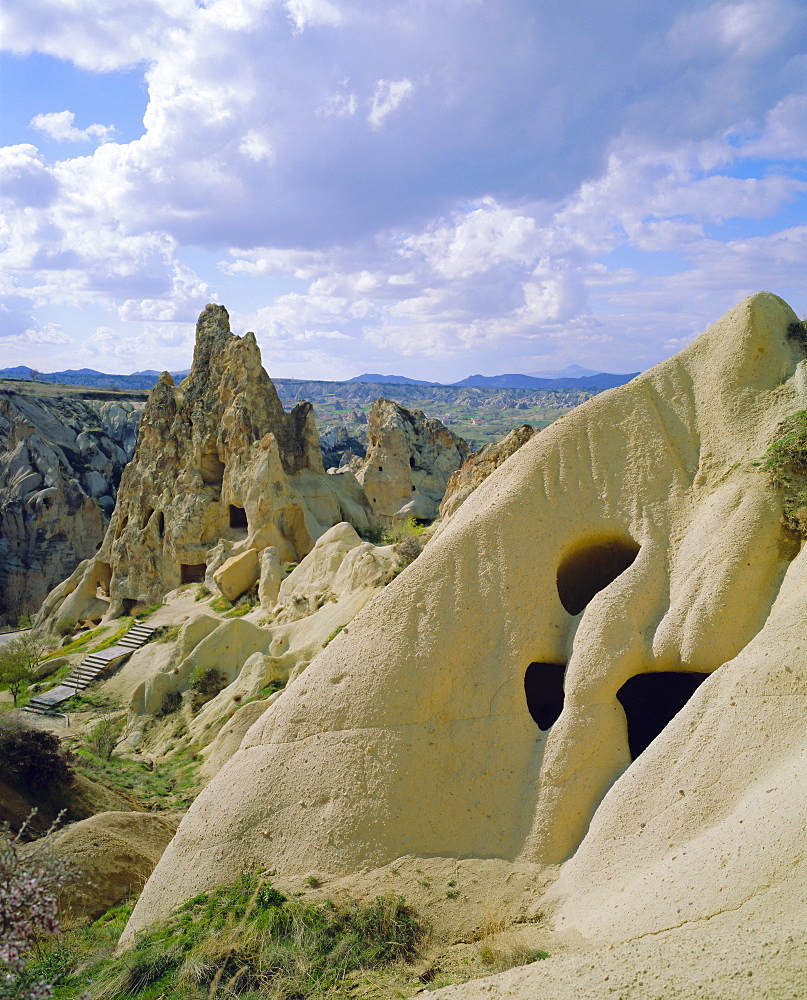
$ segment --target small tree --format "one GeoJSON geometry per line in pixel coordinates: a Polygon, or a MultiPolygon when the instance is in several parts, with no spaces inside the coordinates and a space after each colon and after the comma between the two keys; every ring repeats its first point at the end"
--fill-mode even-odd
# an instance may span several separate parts
{"type": "Polygon", "coordinates": [[[110,761],[117,746],[128,737],[130,729],[124,717],[115,719],[105,714],[86,739],[87,748],[96,756],[106,761],[110,761]]]}
{"type": "Polygon", "coordinates": [[[34,669],[41,660],[50,643],[41,633],[31,631],[12,640],[0,647],[0,684],[7,686],[12,695],[15,707],[20,695],[34,679],[34,669]]]}
{"type": "Polygon", "coordinates": [[[37,729],[23,722],[17,713],[8,712],[0,714],[0,777],[11,785],[36,790],[44,789],[53,790],[69,785],[73,780],[72,755],[63,746],[55,733],[37,729]]]}

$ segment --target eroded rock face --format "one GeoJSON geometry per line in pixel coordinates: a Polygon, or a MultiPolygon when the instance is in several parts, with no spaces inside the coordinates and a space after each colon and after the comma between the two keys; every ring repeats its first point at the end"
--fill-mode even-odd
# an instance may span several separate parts
{"type": "Polygon", "coordinates": [[[468,457],[460,469],[453,473],[448,482],[444,496],[440,506],[440,517],[447,520],[480,484],[508,458],[513,454],[537,433],[537,429],[528,424],[523,424],[509,432],[502,440],[485,446],[468,457]]]}
{"type": "Polygon", "coordinates": [[[103,812],[61,829],[38,841],[28,850],[45,850],[48,854],[68,864],[78,877],[69,881],[60,894],[60,909],[69,925],[94,920],[113,906],[138,893],[151,873],[174,834],[180,818],[175,814],[156,815],[143,812],[103,812]]]}
{"type": "MultiPolygon", "coordinates": [[[[624,386],[604,393],[530,440],[479,487],[414,563],[369,603],[246,733],[241,747],[197,798],[140,897],[124,939],[195,894],[232,879],[232,871],[270,866],[285,878],[301,878],[314,867],[330,880],[375,870],[387,891],[409,891],[405,873],[422,859],[460,859],[470,878],[457,888],[473,895],[472,873],[497,858],[499,882],[526,868],[555,883],[555,927],[597,942],[622,941],[688,924],[696,935],[726,913],[747,924],[765,918],[789,934],[807,891],[802,835],[807,819],[804,719],[807,706],[807,546],[782,524],[782,497],[757,464],[786,416],[807,407],[807,358],[786,332],[795,314],[778,297],[762,292],[741,303],[685,350],[624,386]],[[671,695],[668,675],[691,682],[689,699],[671,695]],[[636,679],[648,690],[638,701],[625,696],[636,679]]],[[[522,899],[523,914],[547,913],[545,898],[522,899]]]]}
{"type": "Polygon", "coordinates": [[[36,612],[50,589],[73,572],[79,562],[95,554],[109,523],[122,471],[133,454],[142,404],[81,399],[74,396],[39,396],[21,389],[0,392],[0,614],[15,624],[19,614],[36,612]]]}
{"type": "Polygon", "coordinates": [[[123,476],[113,520],[96,557],[73,579],[66,581],[49,596],[40,614],[40,621],[52,621],[55,617],[98,618],[103,609],[115,616],[158,601],[165,593],[185,583],[207,581],[210,551],[224,544],[226,559],[241,559],[235,572],[231,562],[224,575],[231,598],[239,582],[248,587],[257,580],[258,552],[273,545],[284,560],[298,562],[327,528],[343,519],[365,528],[373,515],[353,474],[325,475],[311,404],[302,403],[286,414],[263,367],[253,333],[238,337],[230,332],[228,312],[221,306],[209,305],[199,318],[192,370],[178,387],[165,372],[148,397],[135,454],[123,476]]]}
{"type": "Polygon", "coordinates": [[[469,455],[470,449],[463,439],[454,434],[437,419],[427,417],[419,410],[411,411],[390,400],[379,399],[373,404],[368,423],[369,446],[364,462],[357,473],[357,478],[363,487],[377,517],[386,523],[407,518],[429,521],[435,520],[449,479],[469,455]]]}

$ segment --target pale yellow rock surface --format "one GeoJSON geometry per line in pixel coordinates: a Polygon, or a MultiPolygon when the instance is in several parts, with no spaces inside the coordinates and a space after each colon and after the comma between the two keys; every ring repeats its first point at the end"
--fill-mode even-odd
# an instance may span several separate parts
{"type": "Polygon", "coordinates": [[[537,433],[537,429],[528,424],[523,424],[509,432],[502,440],[487,445],[468,457],[457,471],[453,473],[448,481],[443,498],[440,504],[440,519],[448,519],[482,482],[497,468],[537,433]]]}
{"type": "Polygon", "coordinates": [[[111,907],[138,893],[158,861],[177,828],[180,816],[172,814],[157,815],[143,812],[103,812],[70,825],[36,842],[35,848],[67,862],[81,877],[69,882],[60,894],[60,915],[66,924],[94,920],[111,907]]]}
{"type": "Polygon", "coordinates": [[[356,477],[363,488],[376,516],[384,523],[411,518],[430,521],[438,516],[439,506],[450,477],[462,465],[470,450],[466,442],[448,429],[438,419],[426,417],[422,411],[406,409],[393,401],[381,398],[372,403],[368,425],[369,446],[363,463],[356,463],[356,477]]]}
{"type": "Polygon", "coordinates": [[[258,551],[252,547],[245,551],[226,560],[222,565],[213,575],[214,582],[223,595],[230,601],[234,601],[257,582],[260,576],[260,564],[258,551]]]}
{"type": "MultiPolygon", "coordinates": [[[[782,498],[756,466],[785,416],[807,407],[807,360],[786,331],[795,314],[778,297],[762,292],[742,302],[682,352],[621,388],[601,394],[533,438],[478,487],[416,561],[368,604],[247,732],[242,745],[194,803],[138,901],[124,940],[193,894],[230,879],[234,870],[271,867],[288,880],[315,869],[331,880],[393,867],[399,857],[494,858],[542,876],[562,867],[554,887],[534,904],[547,907],[557,939],[599,946],[677,933],[685,996],[697,996],[684,949],[708,948],[712,932],[728,947],[747,925],[772,921],[771,941],[784,942],[787,928],[804,928],[805,726],[807,654],[807,548],[782,525],[782,498]],[[654,706],[674,713],[666,693],[647,696],[629,720],[616,693],[632,678],[666,672],[711,674],[647,749],[633,760],[629,742],[654,706]],[[532,719],[525,692],[536,663],[565,666],[563,711],[541,730],[532,719]]],[[[545,670],[537,668],[538,702],[553,695],[545,670]]],[[[412,879],[403,868],[388,887],[408,893],[412,879]]],[[[527,985],[511,996],[543,995],[538,978],[527,985]]],[[[779,966],[772,959],[758,996],[774,982],[779,966]]],[[[511,976],[540,976],[541,966],[511,976]]]]}
{"type": "Polygon", "coordinates": [[[136,450],[122,477],[114,514],[98,553],[49,595],[38,615],[38,623],[50,628],[60,617],[87,618],[115,617],[162,600],[165,594],[183,584],[220,579],[233,595],[247,579],[258,581],[257,553],[268,546],[276,547],[284,561],[299,561],[328,527],[347,519],[362,529],[374,521],[371,507],[352,473],[325,475],[311,403],[299,403],[290,414],[284,411],[271,380],[262,367],[260,353],[252,332],[239,337],[230,332],[228,313],[222,306],[208,305],[197,322],[193,367],[178,387],[166,371],[151,392],[141,420],[136,450]]]}

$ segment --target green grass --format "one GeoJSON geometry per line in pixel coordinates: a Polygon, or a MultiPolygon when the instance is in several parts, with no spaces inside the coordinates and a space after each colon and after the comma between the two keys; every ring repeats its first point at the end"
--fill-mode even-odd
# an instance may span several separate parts
{"type": "Polygon", "coordinates": [[[144,622],[155,612],[165,605],[161,602],[152,605],[136,613],[134,617],[137,622],[144,622]]]}
{"type": "Polygon", "coordinates": [[[232,885],[198,896],[183,905],[166,921],[140,933],[132,949],[116,958],[111,952],[132,908],[128,905],[114,908],[88,928],[63,934],[42,947],[28,974],[54,982],[56,1000],[72,1000],[86,993],[90,1000],[117,1000],[125,997],[137,1000],[194,1000],[237,995],[265,1000],[302,1000],[351,996],[357,972],[388,968],[414,957],[427,934],[426,924],[401,897],[386,895],[364,904],[353,901],[311,903],[285,897],[260,875],[242,875],[232,885]]]}
{"type": "Polygon", "coordinates": [[[102,626],[84,634],[79,638],[66,645],[59,647],[43,657],[43,661],[72,653],[81,650],[94,639],[108,631],[109,626],[102,626]]]}
{"type": "Polygon", "coordinates": [[[89,778],[113,790],[128,793],[134,796],[149,810],[170,810],[187,808],[198,794],[197,773],[199,762],[192,748],[186,747],[168,759],[152,765],[144,760],[115,756],[109,761],[101,760],[82,747],[70,747],[76,751],[74,763],[75,770],[89,778]]]}
{"type": "Polygon", "coordinates": [[[807,537],[807,410],[794,413],[788,417],[778,429],[776,438],[768,448],[762,467],[769,475],[772,485],[783,492],[783,510],[785,523],[792,530],[799,532],[803,537],[807,537]]]}
{"type": "Polygon", "coordinates": [[[220,613],[228,611],[233,608],[233,603],[223,596],[218,596],[208,602],[210,607],[215,611],[220,613]]]}

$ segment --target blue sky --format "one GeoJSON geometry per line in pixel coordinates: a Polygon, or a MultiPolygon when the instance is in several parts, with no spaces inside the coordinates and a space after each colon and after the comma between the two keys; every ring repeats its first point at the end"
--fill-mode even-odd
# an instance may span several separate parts
{"type": "Polygon", "coordinates": [[[744,296],[763,288],[779,293],[803,316],[807,232],[807,9],[800,0],[652,5],[643,0],[440,0],[81,0],[7,0],[0,15],[0,367],[26,363],[45,371],[84,366],[110,371],[188,367],[195,318],[208,300],[227,305],[235,332],[255,331],[270,375],[340,379],[371,370],[449,381],[469,374],[561,368],[572,362],[608,371],[640,370],[677,351],[744,296]]]}

